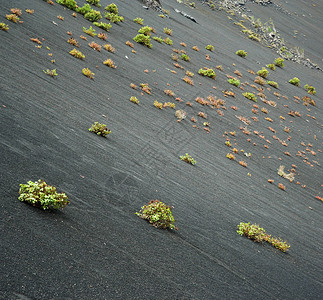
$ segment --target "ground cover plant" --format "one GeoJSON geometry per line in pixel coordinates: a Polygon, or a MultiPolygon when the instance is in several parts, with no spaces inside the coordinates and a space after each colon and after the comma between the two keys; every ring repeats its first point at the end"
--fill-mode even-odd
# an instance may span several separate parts
{"type": "Polygon", "coordinates": [[[247,52],[244,50],[239,50],[236,52],[236,56],[237,55],[244,58],[247,56],[247,52]]]}
{"type": "Polygon", "coordinates": [[[20,184],[20,188],[19,193],[20,195],[18,199],[23,202],[26,202],[36,207],[42,208],[43,210],[52,209],[58,209],[63,208],[70,203],[66,194],[64,193],[57,193],[56,188],[52,186],[46,184],[46,182],[40,179],[36,182],[28,181],[27,184],[20,184]]]}
{"type": "Polygon", "coordinates": [[[181,160],[193,165],[197,164],[196,163],[196,159],[195,161],[187,152],[185,155],[180,156],[180,158],[181,160]]]}
{"type": "Polygon", "coordinates": [[[93,22],[93,26],[94,25],[108,32],[109,32],[110,28],[111,30],[112,25],[109,23],[99,22],[101,23],[97,22],[93,22]]]}
{"type": "Polygon", "coordinates": [[[56,71],[56,69],[50,70],[51,69],[47,69],[42,71],[47,75],[51,76],[52,77],[58,76],[58,75],[56,71]]]}
{"type": "Polygon", "coordinates": [[[6,19],[14,23],[18,23],[20,19],[19,18],[16,14],[8,14],[7,16],[6,14],[6,19]]]}
{"type": "Polygon", "coordinates": [[[89,78],[92,79],[94,79],[95,73],[94,73],[88,68],[83,68],[82,71],[83,75],[84,75],[89,78]]]}
{"type": "Polygon", "coordinates": [[[245,92],[244,94],[243,92],[243,96],[246,98],[255,102],[257,102],[257,98],[254,94],[249,92],[245,92]]]}
{"type": "Polygon", "coordinates": [[[261,76],[263,78],[267,78],[269,71],[265,68],[263,68],[257,72],[257,75],[261,76]]]}
{"type": "Polygon", "coordinates": [[[77,2],[74,0],[56,0],[57,3],[68,8],[72,10],[76,10],[77,6],[77,2]]]}
{"type": "Polygon", "coordinates": [[[233,85],[237,87],[239,87],[240,83],[240,80],[232,78],[231,78],[227,80],[229,81],[228,82],[233,85]]]}
{"type": "Polygon", "coordinates": [[[149,36],[144,34],[138,34],[132,39],[136,42],[143,45],[149,47],[147,48],[152,48],[151,40],[149,36]]]}
{"type": "Polygon", "coordinates": [[[132,96],[130,99],[130,101],[136,104],[139,104],[141,102],[136,98],[138,97],[132,96]]]}
{"type": "Polygon", "coordinates": [[[284,59],[282,58],[276,58],[274,62],[275,66],[282,67],[284,67],[284,59]]]}
{"type": "Polygon", "coordinates": [[[101,13],[98,11],[92,10],[88,12],[84,15],[84,18],[90,21],[91,22],[96,22],[100,20],[101,19],[102,19],[101,13]]]}
{"type": "Polygon", "coordinates": [[[7,31],[9,30],[9,26],[4,23],[0,23],[0,30],[7,31]]]}
{"type": "Polygon", "coordinates": [[[204,76],[214,79],[216,78],[216,75],[213,69],[208,69],[210,68],[203,69],[201,68],[198,73],[203,76],[204,76]]]}
{"type": "Polygon", "coordinates": [[[87,0],[85,1],[95,6],[100,8],[101,7],[100,0],[87,0]]]}
{"type": "Polygon", "coordinates": [[[97,122],[91,125],[91,126],[88,130],[91,132],[103,137],[111,133],[111,129],[110,131],[105,124],[97,122]]]}
{"type": "Polygon", "coordinates": [[[105,59],[107,60],[103,61],[103,64],[111,68],[115,68],[113,69],[117,68],[114,64],[113,60],[109,59],[105,59]]]}
{"type": "Polygon", "coordinates": [[[83,28],[83,32],[84,32],[89,35],[93,37],[94,37],[98,34],[96,32],[95,34],[95,29],[90,26],[87,30],[84,26],[83,28]]]}
{"type": "Polygon", "coordinates": [[[173,46],[173,41],[168,37],[164,39],[164,43],[171,46],[172,44],[173,46]]]}
{"type": "Polygon", "coordinates": [[[85,58],[85,54],[84,56],[81,51],[79,51],[74,48],[74,49],[69,52],[69,54],[70,54],[75,57],[82,60],[85,58]]]}
{"type": "Polygon", "coordinates": [[[214,46],[212,45],[208,45],[204,48],[206,48],[206,50],[208,50],[212,52],[213,50],[214,52],[214,46]]]}
{"type": "Polygon", "coordinates": [[[272,237],[271,235],[267,234],[265,230],[258,225],[256,224],[245,223],[241,222],[237,227],[238,227],[237,233],[242,236],[243,235],[252,240],[259,243],[264,242],[262,241],[267,242],[276,248],[283,252],[285,252],[289,250],[290,246],[286,241],[284,241],[280,238],[272,237]]]}
{"type": "Polygon", "coordinates": [[[86,14],[92,11],[93,10],[89,4],[85,4],[81,7],[77,7],[76,10],[76,11],[84,16],[86,14]]]}
{"type": "Polygon", "coordinates": [[[153,39],[159,43],[161,43],[161,44],[165,41],[160,37],[154,36],[153,39]]]}
{"type": "Polygon", "coordinates": [[[315,95],[316,93],[316,91],[314,87],[307,84],[303,87],[307,90],[307,92],[310,94],[315,95]]]}
{"type": "Polygon", "coordinates": [[[274,81],[267,81],[267,84],[273,87],[278,89],[279,87],[278,83],[274,81]]]}
{"type": "Polygon", "coordinates": [[[141,25],[143,25],[144,19],[140,18],[135,18],[133,21],[138,24],[141,25]]]}
{"type": "Polygon", "coordinates": [[[299,82],[300,82],[299,78],[295,77],[291,79],[290,78],[289,83],[290,83],[296,86],[299,86],[299,82]]]}
{"type": "Polygon", "coordinates": [[[151,200],[148,204],[143,206],[140,211],[135,213],[135,214],[141,218],[146,220],[150,223],[156,228],[167,229],[177,230],[177,228],[174,224],[175,220],[172,214],[172,206],[169,206],[162,202],[158,200],[151,200]]]}
{"type": "Polygon", "coordinates": [[[272,70],[275,70],[276,68],[275,64],[269,64],[267,65],[266,66],[266,67],[272,70]]]}

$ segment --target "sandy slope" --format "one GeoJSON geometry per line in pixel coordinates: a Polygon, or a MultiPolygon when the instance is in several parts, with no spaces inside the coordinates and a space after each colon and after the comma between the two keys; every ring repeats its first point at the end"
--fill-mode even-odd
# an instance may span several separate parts
{"type": "MultiPolygon", "coordinates": [[[[322,169],[320,165],[322,142],[322,73],[287,61],[285,67],[270,73],[269,79],[279,82],[279,90],[265,90],[266,98],[277,103],[275,109],[259,100],[258,122],[252,121],[252,103],[242,96],[243,91],[228,84],[226,74],[232,75],[237,68],[243,75],[241,82],[253,83],[255,75],[248,73],[249,68],[256,71],[278,57],[271,50],[249,40],[228,21],[225,12],[212,12],[202,5],[192,10],[173,1],[163,1],[165,8],[171,10],[171,19],[160,19],[154,11],[145,11],[137,1],[115,1],[126,22],[112,27],[107,39],[116,49],[115,54],[94,51],[87,44],[93,40],[102,45],[103,41],[89,37],[87,42],[80,39],[83,27],[91,24],[80,16],[73,18],[70,11],[57,4],[52,6],[40,0],[0,0],[0,22],[6,22],[5,15],[13,7],[35,9],[33,16],[23,12],[23,24],[10,24],[9,32],[0,32],[0,127],[1,246],[0,298],[5,299],[275,299],[319,299],[323,288],[321,276],[322,254],[322,203],[314,197],[322,194],[322,169]],[[44,212],[17,201],[19,183],[42,178],[68,195],[72,203],[62,212],[44,212]],[[159,199],[175,207],[173,211],[179,230],[174,233],[155,229],[133,214],[151,199],[159,199]],[[258,223],[270,233],[288,240],[292,248],[286,255],[269,246],[256,244],[236,233],[236,227],[241,221],[258,223]],[[157,36],[165,37],[163,27],[173,28],[173,46],[161,45],[154,41],[152,50],[135,43],[136,55],[124,43],[133,38],[140,26],[131,21],[136,17],[143,17],[146,24],[155,27],[157,36]],[[294,96],[302,97],[307,94],[303,88],[290,85],[288,79],[299,76],[302,86],[307,82],[317,88],[316,107],[306,107],[294,101],[294,96]],[[236,131],[236,137],[228,136],[234,146],[252,154],[250,160],[241,153],[236,156],[248,163],[247,169],[224,157],[230,150],[225,144],[224,132],[236,131]],[[205,97],[211,94],[227,101],[221,117],[216,109],[195,103],[196,96],[205,97]],[[176,102],[176,109],[184,109],[189,116],[178,124],[171,108],[160,110],[153,106],[154,100],[176,102]],[[105,122],[113,133],[106,140],[87,131],[93,121],[105,122]],[[83,62],[67,54],[73,47],[67,43],[67,31],[72,32],[86,57],[83,62]],[[185,49],[191,62],[178,61],[185,71],[174,68],[171,56],[172,48],[185,49]],[[290,169],[296,164],[296,179],[292,184],[277,175],[279,164],[290,169]],[[196,74],[201,67],[214,67],[221,64],[225,71],[216,70],[217,77],[215,81],[196,74]],[[152,96],[130,88],[131,81],[137,85],[147,82],[152,89],[152,96]],[[244,116],[253,122],[247,128],[252,132],[248,137],[238,128],[246,126],[235,116],[244,116]],[[198,20],[198,25],[174,12],[173,7],[187,11],[198,20]],[[179,156],[187,152],[198,161],[194,167],[179,160],[179,156]],[[195,72],[193,87],[181,80],[186,69],[195,72]],[[56,68],[59,75],[54,79],[41,72],[47,68],[56,68]],[[95,80],[87,79],[81,72],[86,66],[95,73],[95,80]],[[107,58],[113,59],[118,69],[109,69],[101,63],[107,58]],[[165,95],[163,89],[170,89],[184,101],[180,102],[165,95]],[[30,37],[45,38],[41,49],[36,48],[30,37]],[[286,148],[273,138],[269,126],[276,130],[275,135],[288,143],[286,148]],[[249,52],[244,60],[234,54],[240,48],[249,52]],[[236,98],[222,96],[225,89],[236,92],[236,98]],[[295,155],[304,150],[312,167],[304,162],[304,158],[295,155]],[[208,44],[214,44],[215,50],[212,54],[203,48],[208,44]],[[135,95],[140,101],[139,107],[128,100],[135,95]],[[205,121],[210,122],[210,134],[202,129],[205,121]],[[299,111],[302,117],[293,117],[287,114],[291,111],[299,111]],[[208,114],[207,121],[196,115],[201,111],[208,114]],[[192,128],[191,116],[196,118],[198,128],[192,128]],[[286,191],[278,190],[278,182],[286,185],[286,191]],[[260,111],[263,106],[269,110],[268,116],[260,111]],[[191,49],[195,44],[200,48],[199,53],[191,49]],[[264,140],[253,131],[263,132],[264,140]],[[289,134],[283,131],[286,126],[292,130],[289,134]],[[268,178],[275,179],[274,185],[267,182],[268,178]],[[64,21],[57,20],[57,15],[64,16],[64,21]],[[205,60],[205,53],[210,55],[211,61],[205,60]],[[273,123],[266,121],[265,117],[273,118],[273,123]],[[185,106],[189,100],[194,106],[185,106]],[[306,148],[315,151],[315,157],[306,148]],[[184,41],[188,47],[179,46],[184,41]],[[283,155],[287,150],[292,156],[283,155]]],[[[312,57],[318,57],[321,48],[311,45],[312,57]]],[[[258,92],[246,84],[245,91],[258,92]]],[[[102,10],[110,2],[102,0],[102,10]]]]}

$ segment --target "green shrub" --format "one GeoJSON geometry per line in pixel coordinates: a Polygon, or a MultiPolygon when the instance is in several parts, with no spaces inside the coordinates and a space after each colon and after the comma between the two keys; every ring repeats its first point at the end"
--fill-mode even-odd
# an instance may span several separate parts
{"type": "Polygon", "coordinates": [[[143,34],[147,36],[150,36],[151,34],[152,28],[148,26],[143,26],[145,27],[141,27],[138,31],[139,34],[143,34]]]}
{"type": "Polygon", "coordinates": [[[95,122],[95,124],[92,124],[90,128],[88,129],[89,131],[101,136],[105,137],[107,135],[111,133],[111,130],[108,129],[106,125],[101,123],[95,122]]]}
{"type": "Polygon", "coordinates": [[[143,206],[140,211],[135,213],[135,214],[141,218],[146,220],[150,223],[156,228],[169,229],[173,229],[177,230],[177,227],[174,225],[175,221],[171,211],[173,207],[169,206],[158,200],[151,200],[148,204],[143,206]]]}
{"type": "Polygon", "coordinates": [[[267,67],[272,70],[275,70],[276,69],[275,64],[268,64],[267,67]]]}
{"type": "Polygon", "coordinates": [[[303,87],[307,90],[307,92],[310,94],[315,95],[316,93],[316,91],[314,87],[307,84],[303,87]]]}
{"type": "Polygon", "coordinates": [[[255,102],[257,102],[257,98],[254,94],[249,92],[246,92],[242,94],[244,97],[255,102]]]}
{"type": "Polygon", "coordinates": [[[101,7],[101,6],[100,2],[99,4],[100,0],[87,0],[85,1],[97,7],[101,7]]]}
{"type": "Polygon", "coordinates": [[[214,46],[212,45],[207,45],[205,48],[210,51],[214,51],[214,46]]]}
{"type": "Polygon", "coordinates": [[[247,52],[243,50],[239,50],[236,52],[236,56],[237,55],[244,58],[247,56],[247,52]]]}
{"type": "Polygon", "coordinates": [[[144,34],[137,34],[139,35],[135,35],[137,36],[133,38],[134,41],[138,43],[142,44],[148,47],[148,48],[152,48],[151,40],[150,37],[144,34]]]}
{"type": "Polygon", "coordinates": [[[273,81],[267,81],[267,85],[268,84],[273,87],[278,89],[279,87],[278,83],[273,81]]]}
{"type": "Polygon", "coordinates": [[[284,60],[283,58],[276,58],[274,62],[275,66],[282,67],[284,67],[284,62],[283,64],[284,60]]]}
{"type": "Polygon", "coordinates": [[[190,61],[190,60],[189,56],[184,53],[181,54],[181,59],[185,61],[190,61]]]}
{"type": "Polygon", "coordinates": [[[269,72],[266,68],[263,68],[257,72],[257,75],[262,76],[260,77],[266,78],[267,77],[269,72]]]}
{"type": "Polygon", "coordinates": [[[153,37],[154,40],[160,43],[163,43],[165,41],[160,37],[155,37],[157,36],[153,37]]]}
{"type": "Polygon", "coordinates": [[[173,46],[173,41],[168,37],[164,39],[164,43],[171,46],[172,44],[173,46]]]}
{"type": "Polygon", "coordinates": [[[105,17],[110,21],[113,23],[123,22],[124,21],[124,17],[122,16],[116,15],[118,14],[111,13],[107,12],[109,13],[105,13],[105,17]]]}
{"type": "Polygon", "coordinates": [[[75,57],[79,59],[82,59],[82,61],[85,57],[86,56],[82,54],[81,51],[79,51],[74,48],[74,49],[69,52],[69,54],[70,54],[75,57]]]}
{"type": "Polygon", "coordinates": [[[181,160],[193,165],[197,164],[196,163],[196,159],[195,161],[187,152],[185,155],[180,156],[180,158],[181,160]]]}
{"type": "Polygon", "coordinates": [[[110,23],[106,23],[100,22],[101,23],[95,22],[93,22],[93,26],[94,25],[108,32],[109,32],[110,28],[111,30],[112,25],[110,23]]]}
{"type": "Polygon", "coordinates": [[[89,78],[93,80],[95,75],[95,73],[94,73],[88,68],[83,68],[82,70],[82,74],[89,78]]]}
{"type": "Polygon", "coordinates": [[[9,26],[4,23],[0,23],[0,30],[7,31],[9,30],[9,26]]]}
{"type": "Polygon", "coordinates": [[[59,4],[64,6],[72,10],[76,10],[77,4],[75,0],[57,0],[56,2],[59,4]]]}
{"type": "Polygon", "coordinates": [[[290,246],[287,242],[279,238],[273,237],[271,235],[267,234],[265,230],[258,225],[256,224],[245,223],[241,222],[237,227],[238,227],[237,233],[242,236],[244,236],[243,235],[252,240],[260,243],[264,241],[269,243],[276,248],[283,252],[285,252],[289,250],[290,246]]]}
{"type": "Polygon", "coordinates": [[[290,78],[289,83],[290,83],[296,86],[299,86],[299,82],[300,82],[299,78],[295,77],[291,79],[290,78]]]}
{"type": "Polygon", "coordinates": [[[138,24],[141,25],[143,25],[144,19],[140,18],[135,18],[133,21],[138,24]]]}
{"type": "Polygon", "coordinates": [[[112,4],[106,6],[105,9],[107,11],[114,14],[118,15],[118,9],[116,4],[112,3],[112,4]]]}
{"type": "Polygon", "coordinates": [[[228,82],[233,85],[237,87],[239,87],[240,83],[240,80],[236,79],[231,79],[233,78],[229,79],[228,78],[228,82]]]}
{"type": "Polygon", "coordinates": [[[76,10],[77,12],[83,15],[85,15],[87,13],[91,12],[93,10],[89,4],[84,4],[84,6],[82,7],[78,7],[76,10]]]}
{"type": "Polygon", "coordinates": [[[95,29],[90,26],[89,29],[85,29],[87,28],[83,27],[83,32],[93,37],[94,37],[98,34],[95,33],[95,29]]]}
{"type": "Polygon", "coordinates": [[[56,69],[50,70],[51,69],[47,69],[42,71],[47,75],[51,76],[52,77],[58,76],[58,75],[56,71],[56,69]]]}
{"type": "Polygon", "coordinates": [[[63,208],[70,203],[66,194],[64,193],[57,193],[55,187],[47,185],[45,181],[39,179],[39,180],[35,182],[29,181],[25,184],[20,184],[19,196],[18,200],[23,201],[21,202],[26,202],[36,207],[39,207],[45,210],[48,209],[56,209],[63,208]]]}
{"type": "Polygon", "coordinates": [[[172,29],[170,29],[166,27],[165,29],[164,27],[164,33],[171,36],[172,34],[172,29]]]}
{"type": "Polygon", "coordinates": [[[6,17],[6,19],[14,23],[18,23],[20,19],[19,18],[16,14],[7,14],[6,17]]]}
{"type": "Polygon", "coordinates": [[[213,69],[203,69],[201,68],[198,73],[203,76],[206,76],[211,78],[214,79],[216,78],[216,75],[213,69]]]}
{"type": "Polygon", "coordinates": [[[260,42],[261,41],[259,37],[254,33],[250,34],[248,38],[255,41],[260,42]]]}
{"type": "Polygon", "coordinates": [[[91,10],[91,11],[86,13],[84,16],[84,18],[92,22],[96,22],[100,20],[102,17],[100,12],[99,11],[91,10]]]}

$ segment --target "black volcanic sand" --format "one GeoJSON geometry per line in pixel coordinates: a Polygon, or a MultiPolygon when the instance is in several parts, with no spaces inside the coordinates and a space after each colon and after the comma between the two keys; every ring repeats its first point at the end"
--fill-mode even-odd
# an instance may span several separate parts
{"type": "MultiPolygon", "coordinates": [[[[156,12],[143,9],[139,1],[115,1],[125,21],[111,28],[107,41],[117,49],[115,53],[93,51],[87,44],[93,40],[102,45],[107,42],[88,36],[88,42],[80,39],[83,27],[92,25],[80,15],[74,18],[71,11],[57,4],[52,6],[41,0],[0,0],[0,21],[10,25],[9,32],[0,31],[0,125],[1,250],[0,299],[320,299],[323,291],[322,276],[322,202],[314,197],[322,195],[322,117],[323,73],[286,60],[285,67],[271,71],[268,78],[279,83],[279,89],[264,90],[268,99],[276,102],[278,106],[272,107],[258,99],[259,112],[256,116],[251,112],[254,103],[241,96],[243,91],[229,84],[225,75],[235,76],[235,69],[241,71],[245,91],[259,93],[251,86],[255,77],[248,70],[257,71],[278,57],[273,51],[247,38],[228,19],[225,11],[212,11],[198,3],[195,11],[174,1],[163,1],[163,7],[170,10],[170,19],[161,19],[156,12]],[[69,196],[71,204],[62,211],[46,212],[18,201],[19,184],[41,178],[69,196]],[[175,232],[158,230],[133,214],[151,199],[157,199],[174,206],[173,213],[179,230],[175,232]],[[236,233],[237,223],[250,222],[260,224],[267,232],[287,240],[292,246],[286,254],[270,246],[254,243],[236,233]],[[134,43],[136,54],[124,42],[133,38],[140,26],[132,21],[136,17],[143,17],[146,25],[154,26],[157,36],[165,37],[163,27],[173,28],[173,47],[152,41],[153,49],[134,43]],[[217,110],[197,103],[194,98],[213,95],[226,101],[226,109],[217,110]],[[188,117],[178,124],[172,108],[160,110],[153,106],[154,100],[176,103],[176,109],[185,109],[188,117]],[[307,95],[303,87],[306,82],[317,89],[316,107],[304,105],[294,98],[307,95]],[[249,159],[240,152],[234,162],[225,157],[232,149],[226,146],[224,132],[236,131],[236,136],[227,135],[234,147],[252,155],[249,159]],[[112,133],[105,139],[87,131],[95,120],[107,124],[112,133]],[[172,48],[185,49],[191,62],[178,61],[185,69],[176,69],[171,58],[172,48]],[[68,30],[80,44],[79,50],[86,56],[82,62],[68,54],[74,47],[67,43],[68,30]],[[4,17],[13,6],[23,9],[22,24],[13,24],[4,17]],[[216,81],[198,75],[199,68],[222,65],[225,71],[216,70],[216,81]],[[277,174],[278,167],[284,164],[289,171],[294,163],[296,172],[295,181],[291,183],[277,174]],[[151,96],[130,88],[130,83],[148,83],[152,90],[151,96]],[[193,87],[181,81],[187,69],[195,73],[193,87]],[[188,12],[197,20],[198,25],[174,12],[173,7],[188,12]],[[182,162],[178,156],[189,153],[198,163],[194,166],[182,162]],[[94,81],[82,75],[81,68],[88,68],[95,73],[94,81]],[[110,57],[118,68],[112,70],[101,63],[110,57]],[[164,94],[164,89],[172,89],[183,103],[164,94]],[[295,76],[300,78],[302,86],[296,87],[287,82],[295,76]],[[58,75],[55,79],[42,72],[56,67],[58,75]],[[239,49],[247,50],[248,56],[244,59],[234,54],[239,49]],[[237,94],[235,98],[223,96],[223,90],[230,90],[237,94]],[[43,42],[40,49],[29,39],[37,37],[43,42]],[[252,123],[247,126],[239,120],[239,116],[247,117],[252,123]],[[216,46],[213,53],[204,49],[207,43],[216,46]],[[141,103],[137,106],[128,100],[135,95],[141,103]],[[210,123],[210,134],[202,129],[205,121],[210,123]],[[247,127],[251,134],[246,136],[239,127],[247,127]],[[207,120],[196,116],[201,111],[208,115],[207,120]],[[299,111],[301,117],[287,115],[291,111],[299,111]],[[248,163],[247,169],[238,164],[241,159],[248,163]],[[278,182],[287,186],[285,191],[278,189],[278,182]],[[287,147],[275,140],[272,135],[287,143],[287,147]],[[36,10],[32,15],[25,13],[26,8],[36,10]],[[200,48],[199,53],[191,49],[195,44],[200,48]],[[268,115],[261,112],[262,106],[268,109],[268,115]],[[285,127],[290,127],[290,133],[283,132],[285,127]],[[64,16],[64,21],[57,19],[58,15],[64,16]],[[193,107],[185,106],[189,100],[193,107]],[[196,123],[189,121],[194,115],[196,123]]],[[[322,57],[322,48],[312,42],[309,47],[312,57],[322,57]]],[[[295,22],[302,30],[312,32],[310,23],[295,22]]],[[[102,0],[101,12],[109,2],[102,0]]],[[[270,17],[270,8],[256,7],[265,10],[270,17]]]]}

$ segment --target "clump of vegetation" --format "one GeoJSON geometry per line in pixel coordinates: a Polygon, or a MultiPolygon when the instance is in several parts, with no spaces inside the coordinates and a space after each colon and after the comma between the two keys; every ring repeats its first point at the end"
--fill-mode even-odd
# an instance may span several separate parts
{"type": "Polygon", "coordinates": [[[276,58],[274,62],[275,66],[282,67],[284,67],[284,59],[282,58],[276,58]]]}
{"type": "Polygon", "coordinates": [[[101,5],[100,2],[99,4],[100,0],[86,0],[87,2],[99,8],[101,7],[101,5]]]}
{"type": "Polygon", "coordinates": [[[263,68],[257,72],[257,75],[261,76],[263,78],[267,78],[269,71],[265,68],[263,68]]]}
{"type": "Polygon", "coordinates": [[[141,25],[143,25],[144,19],[140,18],[135,18],[133,21],[138,24],[141,25]]]}
{"type": "Polygon", "coordinates": [[[106,6],[105,9],[107,11],[114,14],[118,15],[118,9],[116,4],[112,3],[112,4],[106,6]]]}
{"type": "Polygon", "coordinates": [[[103,40],[107,40],[108,38],[106,34],[104,33],[100,33],[98,34],[98,38],[99,38],[103,40]]]}
{"type": "Polygon", "coordinates": [[[35,182],[29,181],[25,184],[20,184],[19,196],[18,200],[23,201],[21,202],[26,202],[36,207],[40,207],[44,210],[49,209],[58,209],[62,208],[63,209],[66,205],[70,203],[68,196],[64,193],[57,193],[56,188],[53,186],[47,185],[45,181],[40,179],[35,182]]]}
{"type": "Polygon", "coordinates": [[[316,106],[316,104],[314,100],[310,97],[308,96],[304,96],[302,99],[304,103],[304,105],[306,105],[310,104],[314,106],[316,106]]]}
{"type": "Polygon", "coordinates": [[[181,57],[182,60],[186,61],[190,61],[190,60],[189,56],[184,53],[182,53],[180,57],[181,57]]]}
{"type": "Polygon", "coordinates": [[[93,41],[92,42],[88,44],[91,48],[99,52],[101,51],[101,46],[93,41]]]}
{"type": "Polygon", "coordinates": [[[213,69],[208,69],[210,68],[203,69],[201,68],[198,73],[203,76],[209,77],[213,79],[217,78],[216,77],[216,75],[213,69]]]}
{"type": "Polygon", "coordinates": [[[180,158],[181,160],[193,165],[197,164],[196,163],[196,159],[195,161],[187,152],[185,155],[180,156],[180,158]]]}
{"type": "Polygon", "coordinates": [[[158,200],[151,200],[148,204],[143,206],[140,211],[135,213],[135,214],[141,218],[146,220],[150,223],[156,228],[177,230],[177,228],[174,224],[175,220],[172,214],[172,206],[169,206],[162,202],[158,200]]]}
{"type": "Polygon", "coordinates": [[[261,85],[265,85],[266,83],[266,82],[262,77],[258,76],[257,76],[254,81],[256,83],[261,85]]]}
{"type": "Polygon", "coordinates": [[[214,51],[214,46],[212,45],[207,45],[205,48],[210,51],[214,51]]]}
{"type": "Polygon", "coordinates": [[[78,7],[77,6],[76,11],[79,13],[83,15],[84,15],[92,11],[93,11],[93,10],[89,4],[84,4],[83,7],[78,7]]]}
{"type": "Polygon", "coordinates": [[[105,13],[105,18],[107,18],[110,22],[115,23],[122,22],[124,21],[124,17],[113,13],[105,13]]]}
{"type": "Polygon", "coordinates": [[[58,76],[58,75],[56,71],[56,69],[50,70],[51,69],[47,69],[42,71],[47,75],[51,76],[52,77],[58,76]]]}
{"type": "Polygon", "coordinates": [[[0,23],[0,30],[7,31],[9,30],[9,26],[4,23],[0,23]]]}
{"type": "Polygon", "coordinates": [[[151,40],[150,37],[144,34],[139,34],[137,35],[132,39],[136,42],[144,45],[148,47],[148,48],[152,48],[151,40]]]}
{"type": "Polygon", "coordinates": [[[91,70],[87,68],[83,68],[82,71],[83,75],[84,75],[89,78],[91,79],[95,79],[94,78],[95,73],[91,72],[91,70]]]}
{"type": "Polygon", "coordinates": [[[172,29],[164,28],[164,33],[171,36],[172,34],[172,29]]]}
{"type": "Polygon", "coordinates": [[[252,240],[260,243],[264,241],[267,242],[276,248],[283,252],[285,252],[289,250],[290,246],[287,242],[282,240],[279,238],[272,237],[271,235],[267,234],[265,230],[258,225],[256,224],[250,224],[250,222],[246,223],[241,222],[237,227],[238,227],[237,233],[242,236],[244,236],[243,235],[252,240]]]}
{"type": "Polygon", "coordinates": [[[22,13],[21,9],[15,8],[11,8],[10,10],[11,12],[19,17],[23,14],[22,13]]]}
{"type": "Polygon", "coordinates": [[[68,43],[76,47],[79,47],[79,44],[74,38],[70,37],[67,41],[68,43]]]}
{"type": "Polygon", "coordinates": [[[265,66],[272,70],[275,70],[276,68],[275,64],[269,64],[265,66]]]}
{"type": "Polygon", "coordinates": [[[237,52],[236,50],[236,55],[237,55],[244,58],[247,56],[247,52],[244,50],[238,50],[237,52]]]}
{"type": "Polygon", "coordinates": [[[139,104],[140,102],[136,97],[132,96],[130,99],[130,101],[136,104],[139,104]]]}
{"type": "Polygon", "coordinates": [[[86,13],[83,17],[91,22],[96,22],[100,20],[101,19],[102,19],[101,13],[99,11],[91,10],[91,11],[86,13]]]}
{"type": "Polygon", "coordinates": [[[235,160],[236,159],[234,155],[235,154],[229,153],[227,153],[226,157],[231,160],[235,160]]]}
{"type": "Polygon", "coordinates": [[[143,26],[145,27],[141,27],[138,31],[138,33],[143,34],[147,36],[150,36],[152,31],[152,27],[148,26],[143,26]]]}
{"type": "Polygon", "coordinates": [[[231,78],[227,80],[229,81],[228,82],[233,85],[237,87],[241,86],[240,85],[240,80],[232,78],[231,78]]]}
{"type": "Polygon", "coordinates": [[[88,130],[91,132],[101,136],[104,137],[112,132],[108,129],[106,125],[101,123],[95,122],[95,123],[91,125],[91,126],[88,130]]]}
{"type": "Polygon", "coordinates": [[[19,18],[16,14],[8,14],[7,16],[6,14],[6,19],[14,23],[18,23],[20,19],[19,18]]]}
{"type": "Polygon", "coordinates": [[[70,54],[75,57],[79,59],[82,59],[82,61],[85,57],[86,56],[82,54],[81,51],[79,51],[74,48],[74,49],[69,52],[69,54],[70,54]]]}
{"type": "Polygon", "coordinates": [[[295,77],[291,79],[290,78],[289,83],[290,83],[296,86],[299,86],[299,82],[300,82],[299,78],[295,77]]]}
{"type": "Polygon", "coordinates": [[[111,68],[117,68],[114,64],[113,60],[109,59],[105,59],[107,60],[103,61],[103,64],[111,68]]]}
{"type": "Polygon", "coordinates": [[[197,46],[193,46],[192,49],[198,52],[199,52],[199,48],[197,46]]]}
{"type": "Polygon", "coordinates": [[[194,85],[194,81],[190,78],[186,76],[183,78],[181,79],[188,84],[193,86],[194,85]]]}
{"type": "Polygon", "coordinates": [[[249,92],[246,92],[242,94],[244,97],[255,102],[257,102],[257,98],[254,94],[249,92]]]}
{"type": "Polygon", "coordinates": [[[153,39],[158,42],[162,44],[164,41],[161,37],[158,37],[154,36],[153,39]]]}
{"type": "Polygon", "coordinates": [[[164,43],[171,46],[172,44],[173,46],[173,41],[168,37],[164,39],[164,43]]]}
{"type": "Polygon", "coordinates": [[[94,25],[108,32],[109,32],[110,28],[111,30],[112,25],[109,23],[99,22],[101,23],[95,22],[93,22],[93,26],[94,25]]]}
{"type": "Polygon", "coordinates": [[[56,0],[57,3],[70,9],[75,11],[77,7],[77,2],[74,0],[56,0]]]}
{"type": "Polygon", "coordinates": [[[90,26],[89,29],[85,29],[87,28],[83,27],[83,32],[93,37],[94,37],[98,34],[95,33],[95,29],[90,26]]]}
{"type": "Polygon", "coordinates": [[[268,84],[273,87],[278,89],[279,87],[278,83],[273,81],[267,81],[267,85],[268,84]]]}
{"type": "Polygon", "coordinates": [[[115,51],[115,48],[110,44],[105,44],[103,47],[104,49],[112,53],[116,52],[115,51]]]}
{"type": "Polygon", "coordinates": [[[314,87],[307,84],[303,87],[307,90],[307,92],[310,94],[315,95],[316,93],[316,91],[314,87]]]}

